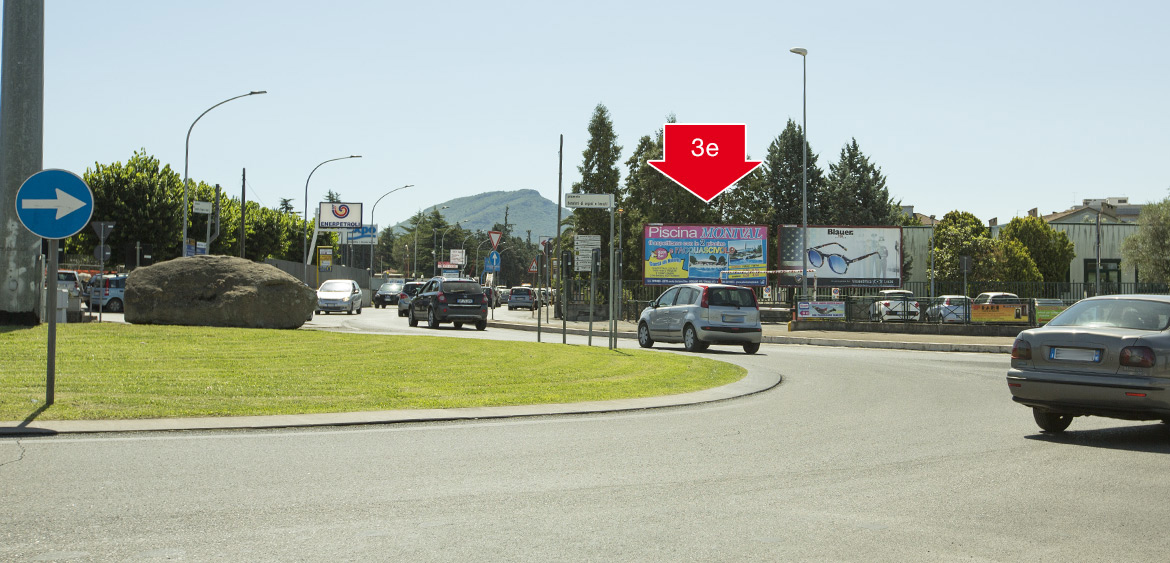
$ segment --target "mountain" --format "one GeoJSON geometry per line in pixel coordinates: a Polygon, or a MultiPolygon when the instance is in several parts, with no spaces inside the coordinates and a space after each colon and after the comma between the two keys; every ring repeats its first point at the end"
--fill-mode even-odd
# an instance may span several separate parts
{"type": "MultiPolygon", "coordinates": [[[[512,235],[526,239],[530,229],[532,242],[536,244],[541,236],[556,236],[557,204],[545,198],[536,190],[523,189],[514,191],[503,191],[487,192],[471,196],[454,199],[436,204],[442,216],[450,223],[463,220],[460,227],[473,231],[490,231],[495,224],[504,222],[506,208],[512,235]]],[[[393,226],[400,232],[408,227],[409,222],[405,221],[393,226]]],[[[567,218],[572,212],[568,209],[563,209],[561,218],[567,218]]],[[[421,210],[425,213],[429,213],[431,205],[421,210]]]]}

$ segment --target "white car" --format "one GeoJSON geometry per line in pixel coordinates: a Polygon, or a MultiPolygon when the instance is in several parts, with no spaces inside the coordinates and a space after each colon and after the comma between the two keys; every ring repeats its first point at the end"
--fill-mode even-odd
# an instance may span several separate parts
{"type": "Polygon", "coordinates": [[[363,295],[361,288],[356,281],[343,279],[325,281],[317,291],[317,302],[316,314],[344,311],[348,314],[361,314],[363,295]]]}
{"type": "Polygon", "coordinates": [[[682,284],[669,288],[641,312],[638,324],[638,339],[640,347],[649,348],[656,342],[682,342],[687,351],[700,352],[712,344],[741,345],[746,353],[753,354],[759,350],[762,334],[758,302],[751,288],[718,284],[682,284]]]}
{"type": "Polygon", "coordinates": [[[870,306],[870,320],[879,322],[890,321],[918,321],[921,317],[921,305],[914,297],[913,293],[908,290],[884,290],[879,292],[878,299],[870,306]]]}
{"type": "Polygon", "coordinates": [[[968,314],[967,310],[970,298],[960,295],[943,295],[936,298],[935,302],[926,311],[927,322],[960,323],[966,322],[968,314]]]}

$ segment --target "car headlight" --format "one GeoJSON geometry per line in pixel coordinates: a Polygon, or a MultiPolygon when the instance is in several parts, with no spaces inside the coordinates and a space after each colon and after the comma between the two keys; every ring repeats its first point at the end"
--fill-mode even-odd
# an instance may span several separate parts
{"type": "Polygon", "coordinates": [[[346,296],[342,298],[343,303],[344,302],[349,302],[350,300],[350,296],[346,296]]]}

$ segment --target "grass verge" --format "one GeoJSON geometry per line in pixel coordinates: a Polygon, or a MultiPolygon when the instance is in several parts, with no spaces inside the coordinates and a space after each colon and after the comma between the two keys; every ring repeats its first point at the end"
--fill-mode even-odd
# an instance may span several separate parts
{"type": "MultiPolygon", "coordinates": [[[[37,415],[37,420],[117,419],[288,414],[564,403],[668,395],[710,388],[736,381],[746,374],[742,368],[700,357],[592,347],[418,336],[365,335],[313,331],[93,324],[57,325],[55,404],[37,415]]],[[[21,421],[45,405],[47,325],[31,328],[0,327],[0,420],[21,421]]]]}

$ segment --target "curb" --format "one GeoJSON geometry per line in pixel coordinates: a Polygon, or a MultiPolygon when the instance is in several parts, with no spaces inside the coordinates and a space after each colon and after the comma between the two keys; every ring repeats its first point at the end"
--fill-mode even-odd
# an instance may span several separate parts
{"type": "MultiPolygon", "coordinates": [[[[788,336],[771,336],[765,335],[761,338],[763,343],[881,349],[944,352],[1011,354],[1011,345],[889,341],[836,339],[788,336]]],[[[535,332],[538,328],[534,325],[496,321],[489,321],[489,327],[535,332]]],[[[567,328],[565,333],[580,336],[588,336],[588,329],[567,328]]],[[[617,331],[617,338],[637,339],[636,333],[629,331],[617,331]]],[[[541,331],[556,335],[560,334],[561,328],[550,325],[546,329],[543,325],[541,331]]],[[[607,331],[594,329],[593,336],[603,338],[607,336],[607,331]]]]}

